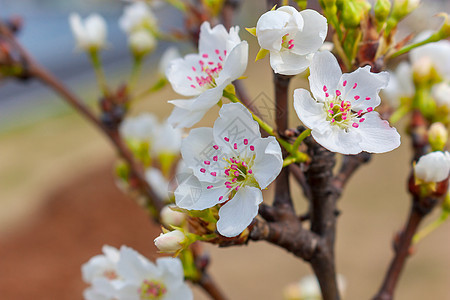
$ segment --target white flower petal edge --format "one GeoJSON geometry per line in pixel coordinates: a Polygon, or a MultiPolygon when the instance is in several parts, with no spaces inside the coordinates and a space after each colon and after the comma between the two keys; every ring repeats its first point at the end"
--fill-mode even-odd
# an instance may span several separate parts
{"type": "Polygon", "coordinates": [[[311,74],[309,78],[311,90],[315,98],[314,100],[306,90],[298,89],[294,91],[294,108],[301,121],[312,130],[312,136],[321,145],[331,151],[346,154],[357,154],[363,151],[374,153],[381,153],[390,151],[400,146],[400,136],[395,128],[390,127],[387,121],[381,120],[378,113],[374,112],[374,108],[380,104],[379,91],[387,86],[389,79],[388,72],[371,73],[368,66],[359,69],[349,74],[342,74],[336,59],[330,52],[324,51],[315,54],[310,69],[311,74]]]}
{"type": "Polygon", "coordinates": [[[75,13],[72,13],[69,18],[70,27],[75,38],[77,43],[77,47],[86,51],[94,49],[100,49],[105,47],[106,42],[107,26],[105,20],[100,15],[96,14],[91,14],[83,21],[79,15],[75,13]]]}
{"type": "Polygon", "coordinates": [[[215,105],[221,99],[223,91],[226,86],[243,75],[247,66],[248,56],[248,45],[246,41],[241,41],[238,35],[239,27],[232,27],[228,33],[224,26],[220,24],[212,28],[208,22],[204,22],[201,27],[199,42],[199,54],[190,54],[182,58],[175,59],[171,62],[166,70],[166,76],[175,91],[180,94],[186,96],[196,96],[195,98],[183,100],[173,100],[168,102],[176,106],[174,110],[169,118],[169,122],[176,127],[190,127],[197,123],[211,107],[215,105]]]}
{"type": "Polygon", "coordinates": [[[420,157],[415,166],[414,171],[417,178],[426,182],[439,182],[447,179],[449,175],[450,169],[450,153],[448,152],[435,151],[420,157]]]}
{"type": "Polygon", "coordinates": [[[224,104],[219,112],[220,116],[216,121],[213,128],[199,128],[191,130],[189,136],[182,141],[181,151],[183,160],[193,173],[187,174],[186,179],[176,188],[175,197],[177,206],[190,210],[200,210],[212,207],[218,204],[224,204],[219,211],[219,221],[217,227],[218,232],[224,236],[231,237],[240,234],[251,222],[257,213],[258,207],[262,200],[261,189],[266,188],[278,175],[282,168],[283,161],[280,146],[274,137],[261,138],[258,124],[253,119],[249,111],[241,103],[224,104]],[[240,217],[232,219],[233,214],[240,217]]]}
{"type": "Polygon", "coordinates": [[[307,9],[299,12],[294,8],[290,6],[282,6],[276,10],[267,12],[260,17],[256,26],[256,35],[261,48],[268,50],[270,53],[270,64],[275,73],[287,75],[295,75],[305,71],[308,67],[314,54],[322,46],[327,34],[328,28],[326,18],[315,11],[307,9]]]}

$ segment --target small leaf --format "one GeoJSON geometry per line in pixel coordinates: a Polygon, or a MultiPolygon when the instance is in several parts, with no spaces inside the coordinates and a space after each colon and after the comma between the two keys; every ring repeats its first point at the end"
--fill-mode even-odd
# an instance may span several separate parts
{"type": "Polygon", "coordinates": [[[229,84],[229,86],[228,84],[224,90],[234,95],[236,94],[234,85],[233,84],[229,84]]]}
{"type": "Polygon", "coordinates": [[[256,37],[256,27],[251,27],[253,28],[245,28],[250,34],[256,37]]]}
{"type": "Polygon", "coordinates": [[[258,53],[256,57],[255,62],[259,60],[264,58],[269,52],[270,51],[262,48],[261,48],[258,53]]]}

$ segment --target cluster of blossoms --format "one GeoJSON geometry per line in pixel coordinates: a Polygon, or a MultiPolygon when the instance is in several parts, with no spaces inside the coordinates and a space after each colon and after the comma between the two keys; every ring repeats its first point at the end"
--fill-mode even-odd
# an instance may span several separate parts
{"type": "Polygon", "coordinates": [[[180,259],[167,257],[156,259],[156,265],[137,252],[129,247],[123,246],[119,250],[113,247],[104,245],[103,250],[103,254],[92,257],[89,261],[82,266],[82,272],[83,280],[91,286],[84,291],[84,299],[89,300],[166,300],[193,299],[192,291],[184,281],[184,274],[182,265],[180,259]]]}

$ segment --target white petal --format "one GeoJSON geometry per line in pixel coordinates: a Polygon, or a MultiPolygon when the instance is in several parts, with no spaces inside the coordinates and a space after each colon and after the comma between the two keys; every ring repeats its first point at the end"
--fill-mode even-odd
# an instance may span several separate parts
{"type": "Polygon", "coordinates": [[[379,91],[387,86],[389,82],[389,72],[374,73],[370,72],[370,66],[366,66],[362,68],[359,68],[353,72],[348,74],[347,73],[343,75],[339,83],[339,87],[345,100],[352,102],[352,110],[357,111],[366,109],[369,107],[373,108],[377,106],[381,103],[380,97],[378,95],[379,91]],[[343,84],[346,80],[346,85],[344,88],[343,84]]]}
{"type": "Polygon", "coordinates": [[[432,95],[438,106],[445,106],[450,109],[450,96],[449,98],[450,92],[450,84],[446,82],[442,82],[432,86],[432,95]]]}
{"type": "Polygon", "coordinates": [[[146,180],[160,199],[167,199],[168,197],[169,182],[165,178],[160,170],[155,168],[150,168],[146,170],[145,175],[146,180]]]}
{"type": "Polygon", "coordinates": [[[186,283],[182,283],[182,284],[172,288],[168,289],[167,293],[165,296],[164,300],[181,300],[179,299],[188,300],[192,300],[193,296],[192,291],[186,283]]]}
{"type": "Polygon", "coordinates": [[[308,68],[311,63],[311,60],[313,56],[312,54],[308,55],[298,55],[290,51],[285,50],[280,52],[270,52],[270,64],[275,73],[286,75],[296,75],[304,71],[308,68]]]}
{"type": "Polygon", "coordinates": [[[140,141],[146,141],[148,142],[153,140],[155,136],[155,132],[157,129],[157,120],[155,116],[149,113],[141,113],[140,115],[133,117],[128,117],[122,122],[120,126],[119,131],[122,137],[126,139],[132,139],[140,141]]]}
{"type": "Polygon", "coordinates": [[[223,206],[219,209],[219,219],[217,223],[217,229],[220,234],[226,237],[233,237],[238,235],[243,232],[256,216],[258,213],[258,206],[263,201],[261,189],[253,187],[246,186],[237,192],[235,196],[223,206]]]}
{"type": "Polygon", "coordinates": [[[166,121],[158,127],[155,137],[155,141],[153,146],[153,150],[156,154],[165,153],[169,153],[176,154],[180,151],[182,135],[182,131],[180,129],[174,128],[170,125],[170,123],[166,121]]]}
{"type": "Polygon", "coordinates": [[[233,147],[236,142],[239,149],[242,144],[246,138],[250,144],[257,139],[261,137],[258,123],[254,121],[250,112],[241,103],[231,103],[223,105],[219,112],[220,116],[214,123],[213,132],[214,140],[221,150],[227,153],[234,153],[233,147]],[[225,141],[225,137],[229,139],[229,142],[225,141]]]}
{"type": "Polygon", "coordinates": [[[102,247],[102,251],[109,260],[114,263],[117,263],[120,257],[120,253],[118,249],[114,247],[108,245],[105,245],[102,247]]]}
{"type": "Polygon", "coordinates": [[[310,67],[310,73],[309,80],[311,91],[315,99],[319,100],[323,100],[325,97],[324,86],[326,86],[329,94],[334,94],[336,88],[342,75],[341,69],[336,59],[332,53],[327,51],[322,51],[315,54],[312,60],[310,67]]]}
{"type": "Polygon", "coordinates": [[[246,41],[244,41],[235,46],[227,56],[223,66],[223,70],[220,72],[219,76],[216,81],[217,85],[222,85],[226,81],[233,81],[237,79],[243,75],[247,67],[248,57],[248,45],[246,41]]]}
{"type": "Polygon", "coordinates": [[[307,9],[300,12],[302,16],[304,21],[304,25],[303,30],[297,33],[294,40],[294,47],[290,50],[293,52],[300,55],[304,55],[316,52],[322,46],[327,34],[328,27],[326,18],[317,12],[311,9],[307,9]]]}
{"type": "Polygon", "coordinates": [[[200,94],[208,88],[206,87],[200,87],[196,81],[196,77],[200,77],[204,75],[201,71],[201,66],[198,62],[202,59],[200,55],[196,54],[189,54],[183,58],[173,59],[166,70],[166,76],[175,92],[182,95],[187,96],[194,96],[200,94]]]}
{"type": "Polygon", "coordinates": [[[255,148],[255,155],[256,153],[254,164],[252,167],[253,174],[261,189],[265,189],[278,175],[281,171],[283,165],[283,161],[281,149],[275,137],[272,136],[270,137],[256,140],[254,144],[255,148]]]}
{"type": "Polygon", "coordinates": [[[117,265],[117,269],[120,276],[126,280],[141,283],[145,279],[151,279],[160,277],[161,273],[154,264],[149,261],[137,252],[129,247],[122,246],[120,250],[120,259],[117,265]]]}
{"type": "Polygon", "coordinates": [[[177,107],[175,107],[172,112],[168,119],[169,123],[176,128],[187,128],[191,127],[200,121],[203,117],[207,111],[205,110],[190,110],[177,107]]]}
{"type": "Polygon", "coordinates": [[[162,273],[162,277],[165,281],[170,282],[183,282],[184,280],[184,273],[182,265],[180,259],[176,258],[168,257],[162,257],[164,258],[159,258],[156,260],[156,264],[158,268],[162,273]]]}
{"type": "Polygon", "coordinates": [[[445,180],[449,176],[450,166],[450,162],[448,158],[448,152],[435,151],[420,157],[415,166],[414,170],[416,177],[426,182],[439,182],[445,180]]]}
{"type": "Polygon", "coordinates": [[[326,119],[326,115],[323,103],[318,102],[313,99],[308,91],[303,89],[296,89],[294,92],[294,108],[298,116],[304,125],[309,128],[319,133],[322,133],[330,129],[330,123],[326,119]]]}
{"type": "MultiPolygon", "coordinates": [[[[282,37],[289,32],[288,31],[293,29],[286,27],[291,19],[291,14],[281,11],[278,10],[274,11],[269,11],[263,14],[259,19],[256,26],[256,33],[258,40],[259,45],[264,49],[271,51],[280,51],[282,42],[282,37]]],[[[294,32],[302,29],[300,28],[294,32]]]]}
{"type": "Polygon", "coordinates": [[[181,56],[177,48],[175,47],[170,47],[165,50],[165,51],[161,57],[158,67],[158,72],[159,70],[160,75],[165,76],[167,70],[172,61],[176,59],[181,58],[181,56]]]}
{"type": "Polygon", "coordinates": [[[371,112],[364,115],[365,121],[358,124],[360,128],[354,129],[359,131],[362,139],[360,145],[363,150],[364,151],[372,153],[382,153],[387,152],[399,147],[400,143],[400,136],[395,128],[389,126],[389,122],[382,120],[377,112],[371,112]]]}
{"type": "Polygon", "coordinates": [[[86,18],[85,21],[85,27],[89,37],[91,45],[99,47],[103,47],[105,45],[107,28],[105,20],[100,15],[96,14],[92,14],[86,18]]]}
{"type": "Polygon", "coordinates": [[[126,282],[117,292],[117,300],[141,300],[139,292],[140,287],[142,283],[142,281],[138,281],[140,282],[126,282]]]}
{"type": "Polygon", "coordinates": [[[202,23],[200,30],[199,43],[199,53],[203,53],[212,54],[214,53],[215,49],[226,49],[226,43],[229,36],[228,32],[222,24],[217,25],[211,29],[210,23],[206,21],[202,23]]]}
{"type": "Polygon", "coordinates": [[[184,174],[180,174],[176,176],[179,184],[174,194],[176,203],[180,208],[191,210],[201,210],[212,207],[219,203],[221,201],[226,201],[225,197],[223,197],[228,191],[223,181],[213,183],[207,182],[201,182],[194,175],[184,174]],[[209,189],[207,188],[213,184],[213,188],[209,189]]]}
{"type": "Polygon", "coordinates": [[[83,299],[88,300],[110,300],[110,298],[100,293],[94,289],[93,288],[89,288],[83,291],[83,299]]]}
{"type": "Polygon", "coordinates": [[[412,50],[410,53],[410,57],[413,65],[420,62],[422,58],[426,57],[431,60],[432,65],[436,68],[438,72],[445,77],[450,77],[450,56],[448,55],[450,52],[450,41],[446,40],[442,40],[434,43],[430,43],[412,50]]]}
{"type": "Polygon", "coordinates": [[[359,144],[361,141],[361,136],[354,130],[349,130],[348,132],[336,126],[330,126],[330,130],[320,133],[313,130],[312,133],[313,138],[321,145],[330,151],[339,153],[344,154],[359,154],[362,150],[359,144]]]}

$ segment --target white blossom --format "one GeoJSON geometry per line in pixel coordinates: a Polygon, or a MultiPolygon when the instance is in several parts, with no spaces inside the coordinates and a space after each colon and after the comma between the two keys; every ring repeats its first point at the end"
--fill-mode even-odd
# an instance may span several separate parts
{"type": "Polygon", "coordinates": [[[201,26],[200,30],[199,45],[199,54],[190,54],[182,58],[173,60],[167,69],[166,76],[175,91],[180,94],[186,96],[194,96],[194,98],[188,99],[173,100],[168,102],[176,105],[168,120],[174,127],[190,127],[197,123],[211,107],[218,103],[222,96],[224,88],[235,80],[242,76],[247,66],[248,54],[248,45],[246,41],[241,41],[238,35],[239,27],[232,27],[228,33],[224,26],[220,24],[211,29],[210,22],[204,22],[201,26]]]}
{"type": "Polygon", "coordinates": [[[100,15],[96,14],[92,14],[88,16],[85,20],[82,20],[79,14],[73,13],[69,16],[69,21],[72,32],[76,40],[77,46],[79,48],[86,51],[98,50],[105,47],[106,43],[107,27],[105,20],[100,15]]]}
{"type": "Polygon", "coordinates": [[[119,130],[121,136],[128,140],[143,142],[152,142],[155,138],[156,133],[158,124],[157,120],[155,116],[149,113],[141,113],[140,115],[133,117],[129,117],[124,120],[121,124],[119,130]]]}
{"type": "Polygon", "coordinates": [[[129,34],[134,31],[145,29],[151,31],[155,31],[157,27],[157,20],[154,14],[148,5],[144,2],[135,2],[127,6],[126,6],[122,15],[119,20],[119,25],[121,29],[125,32],[129,34]]]}
{"type": "Polygon", "coordinates": [[[382,96],[386,96],[382,99],[386,99],[392,107],[397,107],[400,102],[399,100],[403,97],[413,97],[415,92],[415,88],[413,80],[412,73],[411,65],[407,62],[401,62],[396,68],[395,72],[389,72],[390,76],[388,85],[386,87],[382,92],[382,96]]]}
{"type": "Polygon", "coordinates": [[[374,108],[379,105],[381,101],[378,95],[379,90],[386,87],[390,76],[386,71],[376,74],[370,72],[370,67],[366,66],[348,74],[343,74],[335,57],[328,51],[315,53],[310,69],[311,74],[309,78],[311,91],[315,99],[313,99],[308,91],[303,89],[294,90],[294,107],[298,116],[305,126],[311,129],[313,138],[324,147],[331,151],[346,154],[356,154],[362,151],[374,153],[380,153],[390,151],[400,146],[400,137],[395,128],[390,127],[387,121],[382,120],[374,108]]]}
{"type": "Polygon", "coordinates": [[[449,176],[450,168],[450,153],[448,152],[435,151],[427,154],[420,157],[415,166],[414,170],[416,178],[421,180],[425,182],[439,182],[445,180],[449,176]]]}
{"type": "MultiPolygon", "coordinates": [[[[436,103],[438,107],[445,107],[450,110],[450,83],[448,82],[442,82],[432,86],[432,96],[436,103]]],[[[450,51],[449,54],[450,56],[450,51]]]]}
{"type": "Polygon", "coordinates": [[[135,300],[150,299],[173,300],[189,300],[193,299],[192,291],[184,281],[184,274],[182,265],[180,260],[176,258],[166,257],[157,259],[155,264],[154,264],[132,249],[122,245],[120,252],[120,258],[117,269],[123,281],[122,286],[117,291],[117,300],[135,300]]]}
{"type": "Polygon", "coordinates": [[[177,251],[183,248],[182,242],[183,243],[186,239],[184,233],[179,230],[175,230],[165,233],[161,233],[160,236],[154,239],[155,246],[162,252],[172,253],[177,251]]]}
{"type": "Polygon", "coordinates": [[[220,116],[216,121],[213,128],[199,128],[191,130],[189,136],[182,141],[181,152],[184,161],[194,174],[180,184],[175,191],[176,206],[190,210],[203,210],[220,204],[219,217],[217,224],[217,229],[220,234],[227,237],[232,237],[240,234],[251,222],[257,214],[259,204],[263,201],[261,189],[265,189],[278,175],[281,170],[283,162],[280,146],[274,137],[261,138],[258,124],[253,120],[249,111],[242,104],[224,104],[219,112],[220,116]]]}
{"type": "Polygon", "coordinates": [[[256,30],[256,35],[261,48],[270,51],[270,64],[275,73],[287,75],[296,75],[306,70],[310,64],[314,54],[322,46],[327,34],[328,27],[326,19],[316,11],[308,9],[299,12],[294,8],[290,6],[282,6],[276,10],[267,12],[260,17],[257,23],[256,30]]]}
{"type": "Polygon", "coordinates": [[[129,45],[133,53],[137,56],[142,56],[147,54],[153,51],[157,45],[157,41],[153,35],[146,30],[143,29],[132,32],[129,37],[129,45]]]}

